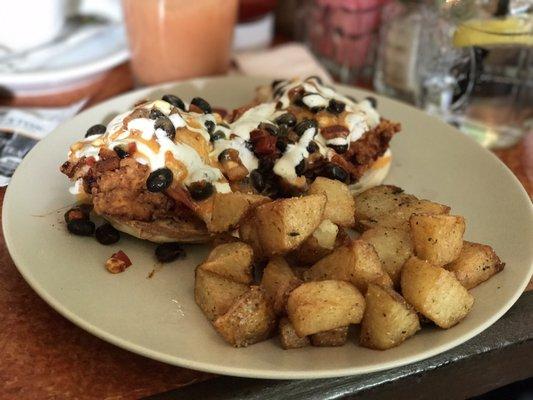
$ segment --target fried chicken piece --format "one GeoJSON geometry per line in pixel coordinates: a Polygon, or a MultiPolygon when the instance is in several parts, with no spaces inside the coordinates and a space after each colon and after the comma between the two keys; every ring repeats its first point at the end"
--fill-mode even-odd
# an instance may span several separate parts
{"type": "MultiPolygon", "coordinates": [[[[371,166],[374,162],[386,152],[389,147],[389,143],[393,136],[401,130],[401,124],[383,119],[382,119],[378,125],[373,129],[363,134],[361,138],[356,141],[351,143],[350,147],[346,153],[341,156],[352,165],[348,169],[353,178],[359,179],[371,166]]],[[[346,167],[347,165],[340,165],[346,167]]]]}
{"type": "Polygon", "coordinates": [[[173,206],[173,201],[161,193],[154,193],[147,191],[145,184],[150,172],[148,167],[138,163],[133,159],[129,158],[120,160],[120,165],[118,169],[107,171],[97,174],[96,183],[92,189],[94,209],[96,213],[116,216],[128,218],[136,220],[149,221],[167,213],[173,206]]]}

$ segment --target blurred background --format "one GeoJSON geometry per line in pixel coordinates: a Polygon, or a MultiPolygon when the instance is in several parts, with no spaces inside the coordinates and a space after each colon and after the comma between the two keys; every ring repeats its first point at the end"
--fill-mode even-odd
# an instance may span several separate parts
{"type": "MultiPolygon", "coordinates": [[[[526,141],[530,150],[533,127],[533,0],[157,0],[26,0],[3,3],[0,17],[0,184],[5,185],[21,159],[38,140],[83,108],[136,87],[203,76],[226,74],[256,75],[277,78],[317,75],[328,81],[363,87],[411,104],[455,126],[484,146],[493,149],[510,148],[526,141]]],[[[525,174],[533,174],[530,163],[525,174]]]]}

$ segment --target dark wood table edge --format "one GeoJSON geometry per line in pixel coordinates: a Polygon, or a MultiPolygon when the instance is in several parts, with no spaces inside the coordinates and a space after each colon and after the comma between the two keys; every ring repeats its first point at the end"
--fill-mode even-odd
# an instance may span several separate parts
{"type": "Polygon", "coordinates": [[[465,399],[533,376],[533,292],[525,292],[506,314],[488,329],[460,346],[426,360],[382,372],[358,376],[312,380],[267,380],[226,377],[221,377],[156,395],[146,398],[152,400],[188,399],[219,400],[233,399],[242,400],[277,399],[305,400],[320,399],[389,399],[402,400],[429,399],[436,400],[465,399]]]}

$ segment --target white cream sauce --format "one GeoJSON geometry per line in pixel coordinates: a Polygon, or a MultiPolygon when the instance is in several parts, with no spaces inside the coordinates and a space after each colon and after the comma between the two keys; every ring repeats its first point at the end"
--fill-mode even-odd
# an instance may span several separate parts
{"type": "MultiPolygon", "coordinates": [[[[299,85],[303,86],[306,94],[302,100],[308,108],[327,107],[331,99],[345,103],[346,116],[343,122],[350,132],[346,138],[325,139],[316,128],[308,128],[297,143],[288,145],[283,155],[275,162],[274,171],[277,175],[288,180],[296,178],[295,167],[305,158],[309,156],[307,148],[311,140],[315,140],[322,155],[330,159],[334,152],[327,145],[344,145],[357,140],[366,132],[379,124],[380,116],[367,99],[357,103],[328,87],[320,84],[314,78],[304,81],[289,81],[278,84],[275,88],[279,92],[276,96],[272,95],[271,101],[259,104],[245,111],[241,117],[226,127],[217,124],[214,114],[202,114],[180,111],[170,115],[173,106],[161,99],[138,106],[147,109],[157,108],[170,119],[176,129],[183,128],[199,133],[207,141],[211,140],[205,124],[207,120],[215,124],[215,131],[222,131],[227,138],[214,141],[210,157],[215,158],[223,151],[230,148],[238,151],[241,162],[250,172],[258,167],[258,158],[245,146],[250,137],[250,132],[263,122],[272,122],[290,106],[289,91],[299,85]],[[281,108],[276,109],[277,103],[281,103],[281,108]]],[[[184,183],[188,184],[200,180],[206,180],[213,183],[219,191],[229,191],[230,189],[220,170],[204,163],[198,153],[190,146],[170,140],[163,130],[155,129],[155,121],[147,118],[138,118],[131,120],[124,128],[124,120],[132,111],[128,111],[115,117],[108,125],[105,135],[94,135],[81,141],[82,147],[69,156],[77,157],[93,157],[98,160],[98,153],[101,145],[111,149],[118,145],[126,145],[131,142],[136,142],[138,155],[137,161],[149,166],[151,171],[165,167],[165,153],[170,152],[174,158],[186,166],[188,174],[184,183]],[[135,131],[140,132],[142,139],[149,141],[155,137],[160,147],[156,153],[152,148],[130,136],[135,131]]]]}
{"type": "Polygon", "coordinates": [[[316,128],[310,127],[304,132],[299,141],[295,144],[289,144],[283,156],[276,161],[273,170],[277,175],[289,180],[297,178],[295,168],[303,159],[308,157],[309,153],[307,147],[316,134],[316,128]]]}

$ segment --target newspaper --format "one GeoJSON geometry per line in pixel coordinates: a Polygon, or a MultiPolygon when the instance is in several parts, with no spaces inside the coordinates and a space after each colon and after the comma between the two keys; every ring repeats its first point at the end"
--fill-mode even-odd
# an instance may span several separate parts
{"type": "Polygon", "coordinates": [[[76,103],[66,107],[58,108],[22,108],[0,107],[0,186],[6,186],[9,182],[15,170],[24,157],[39,140],[43,138],[56,128],[60,123],[70,118],[76,114],[86,102],[86,98],[76,103]]]}

